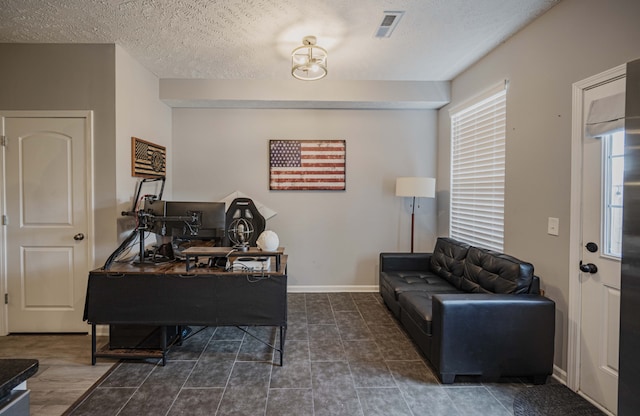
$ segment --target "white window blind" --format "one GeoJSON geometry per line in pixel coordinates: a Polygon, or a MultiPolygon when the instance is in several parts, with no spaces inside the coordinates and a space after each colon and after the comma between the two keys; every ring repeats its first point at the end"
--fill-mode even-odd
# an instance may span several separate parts
{"type": "Polygon", "coordinates": [[[502,251],[504,238],[505,148],[506,116],[506,83],[501,83],[500,87],[495,88],[467,103],[451,110],[452,136],[450,227],[450,236],[476,246],[502,251]]]}

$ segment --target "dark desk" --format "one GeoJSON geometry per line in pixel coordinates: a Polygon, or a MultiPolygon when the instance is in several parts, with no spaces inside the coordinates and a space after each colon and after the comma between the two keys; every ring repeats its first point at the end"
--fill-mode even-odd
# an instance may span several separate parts
{"type": "MultiPolygon", "coordinates": [[[[165,331],[167,326],[205,325],[216,326],[272,326],[280,328],[280,348],[275,348],[280,354],[280,362],[282,366],[287,322],[287,278],[286,271],[287,255],[281,255],[280,270],[254,273],[242,272],[227,272],[213,268],[192,268],[186,273],[184,262],[158,266],[148,265],[138,266],[115,262],[108,271],[100,269],[90,271],[88,283],[84,317],[92,326],[92,365],[98,357],[124,356],[120,354],[96,351],[96,324],[117,324],[156,325],[163,329],[161,351],[164,364],[167,350],[165,331]]],[[[131,357],[140,357],[139,353],[132,353],[131,357]]]]}

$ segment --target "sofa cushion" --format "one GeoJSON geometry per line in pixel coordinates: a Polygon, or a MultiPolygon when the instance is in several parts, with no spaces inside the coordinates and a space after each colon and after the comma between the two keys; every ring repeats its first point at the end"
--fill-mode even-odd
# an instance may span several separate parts
{"type": "Polygon", "coordinates": [[[464,266],[464,260],[470,247],[468,244],[450,238],[440,237],[437,241],[431,257],[431,265],[430,263],[431,271],[449,282],[457,288],[461,288],[461,282],[464,266]]]}
{"type": "Polygon", "coordinates": [[[407,314],[423,333],[431,336],[432,308],[432,303],[431,296],[426,292],[405,292],[400,294],[399,299],[401,310],[401,314],[407,314]]]}
{"type": "Polygon", "coordinates": [[[380,272],[380,283],[386,291],[394,293],[394,298],[397,299],[399,294],[405,291],[413,291],[428,290],[432,282],[442,282],[442,279],[428,272],[411,272],[408,271],[404,272],[380,272]]]}
{"type": "Polygon", "coordinates": [[[426,335],[431,335],[432,300],[432,296],[438,294],[449,294],[460,293],[460,291],[444,280],[440,280],[440,282],[435,281],[429,285],[426,291],[406,291],[399,294],[398,299],[402,312],[400,313],[409,315],[414,322],[426,335]]]}
{"type": "Polygon", "coordinates": [[[465,260],[463,277],[461,281],[461,289],[466,292],[477,293],[485,293],[516,294],[527,293],[532,282],[534,269],[533,265],[508,255],[490,250],[471,247],[468,251],[465,260]]]}

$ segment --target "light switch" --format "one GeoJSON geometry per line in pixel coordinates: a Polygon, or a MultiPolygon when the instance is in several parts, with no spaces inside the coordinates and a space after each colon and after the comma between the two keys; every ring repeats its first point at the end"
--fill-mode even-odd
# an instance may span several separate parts
{"type": "Polygon", "coordinates": [[[548,234],[558,236],[559,234],[559,218],[549,217],[548,220],[548,234]]]}

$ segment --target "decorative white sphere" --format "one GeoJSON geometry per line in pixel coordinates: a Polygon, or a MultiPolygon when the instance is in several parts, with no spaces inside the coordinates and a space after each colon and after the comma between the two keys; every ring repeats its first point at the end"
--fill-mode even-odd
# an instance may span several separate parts
{"type": "Polygon", "coordinates": [[[279,246],[279,240],[278,235],[274,232],[270,230],[266,230],[261,233],[256,241],[257,246],[264,251],[276,251],[279,246]]]}

